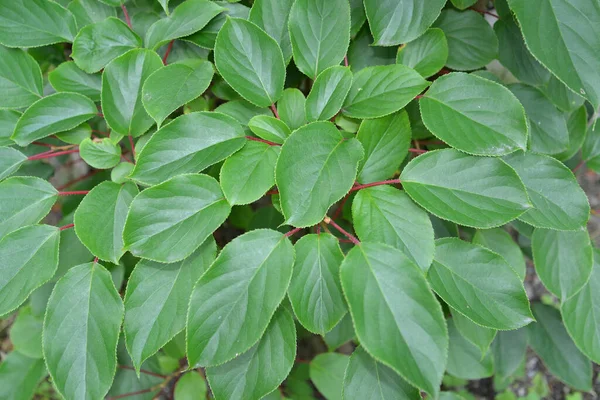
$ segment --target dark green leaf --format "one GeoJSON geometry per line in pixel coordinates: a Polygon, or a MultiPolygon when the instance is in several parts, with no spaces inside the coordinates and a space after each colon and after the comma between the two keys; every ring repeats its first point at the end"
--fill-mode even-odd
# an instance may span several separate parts
{"type": "Polygon", "coordinates": [[[452,319],[457,330],[467,341],[476,346],[480,352],[480,359],[484,359],[497,332],[496,330],[480,326],[458,312],[452,310],[452,319]]]}
{"type": "Polygon", "coordinates": [[[21,115],[19,112],[11,110],[6,110],[0,109],[0,146],[9,146],[14,144],[14,141],[10,138],[13,132],[17,122],[21,115]]]}
{"type": "Polygon", "coordinates": [[[430,28],[425,33],[415,40],[400,47],[397,54],[396,63],[405,65],[415,70],[424,77],[428,77],[433,75],[440,71],[444,66],[448,58],[448,44],[444,32],[438,28],[430,28]]]}
{"type": "Polygon", "coordinates": [[[528,342],[527,331],[528,328],[521,328],[521,329],[510,331],[498,331],[496,337],[492,345],[492,350],[494,361],[495,373],[502,379],[508,378],[515,373],[525,357],[528,342]]]}
{"type": "Polygon", "coordinates": [[[472,242],[487,248],[501,255],[518,275],[523,280],[525,279],[526,271],[526,263],[522,252],[518,244],[513,239],[510,234],[500,227],[495,229],[477,230],[473,238],[472,242]]]}
{"type": "Polygon", "coordinates": [[[447,320],[448,326],[448,332],[450,340],[448,356],[448,361],[447,372],[455,377],[463,379],[480,379],[490,377],[493,373],[493,362],[490,352],[482,358],[480,350],[461,335],[455,325],[455,321],[452,318],[447,320]]]}
{"type": "Polygon", "coordinates": [[[292,50],[288,28],[288,23],[290,11],[295,0],[255,0],[250,11],[249,17],[249,21],[255,24],[276,40],[282,51],[286,65],[292,56],[292,50]]]}
{"type": "Polygon", "coordinates": [[[569,144],[566,150],[553,156],[562,161],[566,161],[570,159],[581,149],[585,151],[582,147],[586,137],[587,123],[587,115],[585,106],[581,106],[569,114],[567,120],[567,127],[569,135],[569,144]]]}
{"type": "Polygon", "coordinates": [[[590,127],[589,126],[585,139],[584,143],[582,147],[582,159],[586,162],[586,166],[595,171],[600,171],[600,123],[597,122],[590,127]]]}
{"type": "Polygon", "coordinates": [[[256,115],[248,122],[248,126],[254,134],[263,139],[279,144],[283,144],[284,142],[291,133],[290,129],[283,121],[268,115],[256,115]]]}
{"type": "Polygon", "coordinates": [[[227,17],[248,19],[250,10],[250,8],[242,4],[236,3],[231,3],[227,1],[216,1],[216,3],[223,7],[224,11],[211,20],[202,30],[184,39],[206,49],[214,49],[216,39],[219,32],[226,21],[227,17]]]}

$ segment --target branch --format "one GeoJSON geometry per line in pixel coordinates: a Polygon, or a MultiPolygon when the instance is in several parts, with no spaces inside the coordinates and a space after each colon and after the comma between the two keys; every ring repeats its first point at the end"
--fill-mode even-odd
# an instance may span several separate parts
{"type": "Polygon", "coordinates": [[[401,183],[400,179],[390,179],[392,180],[388,180],[382,181],[369,183],[360,185],[356,185],[351,188],[350,192],[359,190],[365,188],[377,186],[389,184],[399,184],[401,183]]]}
{"type": "Polygon", "coordinates": [[[327,217],[325,217],[323,221],[324,222],[331,225],[348,238],[352,243],[356,245],[360,245],[360,241],[354,236],[345,230],[336,223],[331,218],[327,217]]]}
{"type": "Polygon", "coordinates": [[[123,11],[126,22],[130,29],[133,30],[131,20],[128,13],[126,6],[123,4],[122,3],[121,7],[123,11]]]}
{"type": "Polygon", "coordinates": [[[268,144],[271,146],[281,146],[281,144],[259,138],[258,138],[251,136],[246,136],[245,135],[246,139],[264,143],[268,144]]]}

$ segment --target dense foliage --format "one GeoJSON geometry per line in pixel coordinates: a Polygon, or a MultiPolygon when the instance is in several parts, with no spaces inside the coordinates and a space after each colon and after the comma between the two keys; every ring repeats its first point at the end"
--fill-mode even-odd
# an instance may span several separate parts
{"type": "Polygon", "coordinates": [[[600,124],[595,124],[600,104],[600,0],[275,0],[0,0],[0,326],[11,334],[0,367],[0,398],[131,399],[329,399],[458,399],[451,382],[494,376],[497,391],[504,390],[521,368],[528,345],[551,373],[575,391],[592,391],[592,362],[600,362],[600,252],[594,249],[585,225],[593,211],[572,170],[584,165],[600,172],[600,124]],[[523,281],[538,278],[550,294],[543,297],[527,292],[523,281]]]}

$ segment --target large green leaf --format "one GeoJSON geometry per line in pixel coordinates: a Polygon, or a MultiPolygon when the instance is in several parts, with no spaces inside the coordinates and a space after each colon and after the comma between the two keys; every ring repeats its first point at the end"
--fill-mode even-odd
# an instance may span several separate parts
{"type": "Polygon", "coordinates": [[[431,151],[412,160],[404,169],[400,177],[404,189],[416,202],[434,215],[462,225],[481,228],[489,228],[502,225],[514,219],[532,207],[527,196],[526,190],[516,172],[503,161],[496,158],[474,157],[452,149],[431,151]]]}
{"type": "Polygon", "coordinates": [[[123,303],[114,285],[110,273],[98,263],[88,263],[71,268],[55,286],[48,302],[48,306],[44,321],[43,342],[44,357],[53,382],[59,393],[67,399],[99,399],[104,397],[111,386],[116,368],[116,351],[123,314],[123,303]]]}
{"type": "Polygon", "coordinates": [[[15,142],[21,146],[25,146],[38,139],[44,138],[53,134],[71,129],[90,119],[96,115],[98,111],[94,103],[88,98],[80,94],[74,93],[56,93],[43,98],[32,104],[22,115],[19,120],[11,137],[15,142]]]}
{"type": "Polygon", "coordinates": [[[406,256],[424,271],[428,270],[433,258],[435,248],[433,227],[427,213],[413,203],[404,192],[389,186],[379,186],[360,190],[352,202],[352,218],[357,235],[362,241],[384,243],[403,251],[406,256]]]}
{"type": "Polygon", "coordinates": [[[310,78],[315,79],[324,69],[340,64],[347,52],[350,36],[350,6],[348,0],[330,0],[326,1],[316,0],[296,0],[292,6],[289,17],[289,31],[293,53],[294,61],[299,70],[310,78]]]}
{"type": "Polygon", "coordinates": [[[384,117],[371,120],[366,120],[361,123],[356,137],[362,144],[366,154],[359,164],[357,179],[360,183],[369,183],[383,180],[392,176],[398,168],[407,155],[410,146],[411,134],[411,129],[408,115],[404,110],[384,117]]]}
{"type": "Polygon", "coordinates": [[[148,28],[145,38],[145,47],[155,50],[162,45],[172,40],[191,35],[199,31],[203,28],[216,16],[225,9],[214,2],[205,0],[187,0],[174,9],[174,10],[168,17],[161,19],[148,28]]]}
{"type": "Polygon", "coordinates": [[[382,117],[399,110],[405,106],[416,96],[428,87],[429,83],[414,70],[403,65],[394,65],[367,67],[361,70],[355,75],[350,91],[346,99],[342,110],[348,117],[365,119],[382,117]]]}
{"type": "Polygon", "coordinates": [[[454,324],[459,333],[469,342],[477,347],[480,352],[480,359],[484,358],[488,352],[490,346],[496,335],[497,330],[484,327],[475,323],[457,311],[451,310],[452,318],[454,324]]]}
{"type": "Polygon", "coordinates": [[[0,316],[6,314],[21,305],[35,289],[52,278],[56,270],[58,263],[59,233],[58,228],[46,225],[32,225],[17,230],[3,237],[0,244],[0,316]]]}
{"type": "Polygon", "coordinates": [[[100,259],[108,261],[114,264],[118,264],[121,257],[124,253],[122,236],[128,210],[133,199],[138,193],[137,187],[131,182],[121,185],[106,180],[90,191],[79,205],[74,215],[75,230],[82,243],[96,256],[100,259]]]}
{"type": "Polygon", "coordinates": [[[31,104],[40,99],[43,93],[42,76],[40,68],[38,64],[33,57],[24,51],[19,49],[11,49],[0,46],[0,90],[4,94],[0,98],[0,108],[21,108],[30,106],[31,104]]]}
{"type": "Polygon", "coordinates": [[[509,331],[498,331],[495,339],[492,345],[492,350],[494,361],[495,372],[499,378],[504,379],[508,378],[518,369],[525,357],[528,341],[527,328],[521,328],[521,329],[509,331]]]}
{"type": "Polygon", "coordinates": [[[0,183],[0,214],[0,238],[9,233],[19,228],[37,223],[48,214],[56,201],[58,196],[58,191],[48,182],[39,178],[33,177],[11,177],[0,183]]]}
{"type": "Polygon", "coordinates": [[[448,59],[446,65],[450,68],[461,71],[472,70],[478,69],[485,66],[497,57],[498,49],[498,40],[491,26],[481,15],[474,11],[470,10],[461,12],[451,9],[447,9],[441,13],[435,24],[435,27],[442,29],[446,36],[449,50],[448,59]]]}
{"type": "Polygon", "coordinates": [[[428,278],[435,292],[450,306],[476,323],[485,327],[503,330],[516,329],[526,325],[533,321],[526,292],[520,278],[508,263],[499,255],[483,247],[466,242],[456,238],[445,238],[436,240],[436,248],[435,257],[428,274],[428,278]]]}
{"type": "Polygon", "coordinates": [[[279,151],[278,147],[255,141],[248,141],[243,148],[225,161],[220,171],[220,183],[224,194],[230,204],[234,205],[252,203],[262,197],[266,191],[274,185],[275,181],[274,173],[279,151]]]}
{"type": "Polygon", "coordinates": [[[254,24],[245,20],[237,18],[230,18],[222,27],[217,38],[215,46],[215,61],[217,69],[227,83],[243,97],[252,103],[261,107],[266,107],[275,103],[282,96],[285,77],[285,65],[282,53],[276,41],[254,24]]]}
{"type": "Polygon", "coordinates": [[[344,257],[338,243],[338,239],[332,235],[323,233],[318,235],[312,234],[303,237],[295,243],[296,258],[292,278],[288,292],[288,296],[290,300],[295,314],[299,322],[308,330],[323,335],[338,324],[347,311],[339,279],[339,269],[344,257]]]}
{"type": "Polygon", "coordinates": [[[81,94],[88,97],[94,101],[100,101],[102,79],[100,74],[88,74],[82,71],[74,62],[70,61],[62,63],[48,74],[48,79],[53,88],[59,92],[73,92],[81,94]]]}
{"type": "Polygon", "coordinates": [[[142,85],[151,74],[163,66],[162,60],[155,52],[145,49],[134,49],[116,58],[107,65],[102,75],[102,109],[107,123],[113,131],[122,135],[128,135],[139,136],[146,132],[154,123],[152,119],[146,112],[141,102],[142,85]]]}
{"type": "Polygon", "coordinates": [[[0,147],[0,181],[8,177],[17,171],[26,160],[27,162],[27,156],[15,149],[11,147],[0,147]]]}
{"type": "Polygon", "coordinates": [[[422,272],[399,250],[383,244],[361,242],[361,246],[355,246],[347,255],[341,267],[341,281],[348,303],[359,341],[377,360],[391,367],[410,383],[436,398],[445,368],[448,345],[448,337],[441,307],[431,292],[422,272]]]}
{"type": "Polygon", "coordinates": [[[350,358],[344,379],[343,392],[343,398],[346,400],[362,400],[366,399],[375,400],[417,400],[421,399],[419,391],[404,380],[398,376],[398,374],[390,368],[378,362],[369,355],[362,347],[357,347],[350,358]]]}
{"type": "Polygon", "coordinates": [[[175,262],[187,257],[211,234],[223,223],[230,213],[231,207],[225,199],[217,181],[213,178],[202,174],[188,174],[177,176],[165,182],[145,190],[135,197],[130,207],[123,235],[125,249],[136,256],[160,262],[175,262]]]}
{"type": "Polygon", "coordinates": [[[374,38],[374,45],[379,46],[391,46],[400,44],[410,42],[422,35],[432,24],[438,18],[446,0],[432,0],[425,2],[418,0],[364,0],[365,9],[370,28],[374,38]]]}
{"type": "Polygon", "coordinates": [[[119,145],[109,138],[95,139],[86,138],[80,143],[79,152],[82,159],[90,166],[97,169],[106,169],[111,168],[117,165],[121,158],[121,148],[119,145]]]}
{"type": "Polygon", "coordinates": [[[460,334],[456,326],[453,318],[447,320],[448,326],[448,332],[450,341],[449,346],[447,372],[455,377],[463,379],[480,379],[490,377],[493,373],[493,362],[490,352],[483,358],[479,349],[460,334]]]}
{"type": "Polygon", "coordinates": [[[247,351],[230,361],[218,366],[207,368],[206,374],[215,399],[219,400],[242,399],[260,399],[277,388],[288,375],[294,363],[296,354],[296,331],[293,318],[289,312],[282,307],[275,313],[261,339],[247,351]]]}
{"type": "Polygon", "coordinates": [[[553,307],[539,303],[533,303],[533,310],[537,323],[531,324],[528,328],[530,346],[542,360],[547,368],[551,373],[570,386],[581,391],[590,391],[592,387],[592,363],[578,349],[569,336],[561,320],[560,313],[553,307]]]}
{"type": "Polygon", "coordinates": [[[328,347],[329,351],[333,351],[349,341],[355,338],[355,335],[353,323],[351,316],[348,312],[335,327],[324,335],[323,338],[328,347]]]}
{"type": "Polygon", "coordinates": [[[134,365],[138,370],[144,361],[155,353],[185,327],[189,299],[194,285],[214,260],[216,255],[216,245],[213,238],[209,237],[194,253],[185,259],[176,263],[166,264],[145,260],[138,262],[129,279],[125,296],[125,311],[124,328],[126,344],[134,365]]]}
{"type": "Polygon", "coordinates": [[[168,116],[178,108],[200,96],[208,87],[213,77],[214,71],[211,63],[204,60],[200,60],[197,62],[185,64],[181,63],[169,65],[161,68],[148,77],[143,86],[142,91],[142,101],[145,108],[148,113],[156,122],[159,127],[168,116]]]}
{"type": "Polygon", "coordinates": [[[179,117],[172,122],[164,126],[153,135],[139,154],[136,166],[131,175],[133,180],[146,184],[156,184],[178,175],[193,172],[198,172],[226,158],[241,148],[246,141],[242,127],[233,118],[220,113],[210,112],[196,112],[179,117]]]}
{"type": "Polygon", "coordinates": [[[586,100],[578,93],[575,93],[570,89],[561,81],[553,75],[550,75],[550,77],[546,84],[540,88],[544,93],[552,102],[555,106],[564,111],[571,111],[578,107],[582,106],[586,100]]]}
{"type": "Polygon", "coordinates": [[[593,250],[587,230],[582,229],[577,231],[559,231],[544,229],[535,229],[531,241],[532,253],[537,274],[544,285],[549,291],[564,301],[579,291],[587,282],[591,274],[593,266],[593,250]]]}
{"type": "Polygon", "coordinates": [[[500,227],[495,229],[477,230],[473,238],[472,242],[487,248],[501,255],[518,275],[523,280],[525,279],[526,271],[526,265],[523,253],[518,245],[513,239],[510,234],[500,227]]]}
{"type": "Polygon", "coordinates": [[[107,18],[117,16],[116,8],[107,5],[95,0],[73,0],[68,4],[67,8],[74,16],[79,30],[80,30],[89,25],[95,23],[105,20],[107,18]]]}
{"type": "Polygon", "coordinates": [[[503,86],[484,78],[470,74],[451,73],[436,80],[420,101],[420,106],[423,122],[427,128],[436,136],[453,147],[471,154],[498,156],[507,154],[527,147],[528,127],[524,109],[514,95],[503,86]]]}
{"type": "Polygon", "coordinates": [[[578,348],[588,357],[596,363],[600,363],[600,251],[594,248],[594,262],[592,272],[588,281],[579,292],[563,302],[561,308],[562,318],[566,328],[578,348]]]}
{"type": "Polygon", "coordinates": [[[43,0],[5,0],[0,3],[0,44],[10,47],[37,47],[60,42],[72,42],[77,32],[75,17],[65,8],[53,1],[43,0]]]}
{"type": "Polygon", "coordinates": [[[508,0],[511,9],[518,19],[527,47],[538,60],[572,90],[588,99],[594,107],[598,108],[600,101],[600,49],[600,5],[597,1],[581,0],[542,0],[538,2],[533,2],[526,0],[508,0]],[[553,42],[553,46],[546,45],[553,42]]]}
{"type": "Polygon", "coordinates": [[[448,58],[448,44],[444,32],[438,28],[430,28],[425,33],[415,40],[400,47],[397,54],[396,63],[405,65],[414,69],[424,77],[428,77],[433,75],[440,71],[444,66],[448,58]]]}
{"type": "Polygon", "coordinates": [[[318,75],[314,82],[305,104],[307,120],[311,122],[319,120],[328,120],[333,117],[339,112],[350,89],[352,82],[352,73],[349,68],[340,66],[333,66],[325,70],[318,75]]]}
{"type": "Polygon", "coordinates": [[[364,7],[363,0],[350,0],[351,18],[351,23],[350,30],[351,38],[355,37],[366,21],[366,15],[364,7]]]}
{"type": "Polygon", "coordinates": [[[46,375],[46,369],[43,359],[30,358],[17,351],[13,351],[7,354],[0,365],[0,398],[14,400],[31,400],[39,383],[46,375]]]}
{"type": "Polygon", "coordinates": [[[541,91],[534,87],[521,84],[515,84],[508,87],[519,100],[525,109],[531,133],[529,146],[532,151],[549,154],[557,154],[567,149],[569,141],[569,136],[566,124],[566,119],[564,113],[557,109],[541,91]]]}
{"type": "Polygon", "coordinates": [[[216,366],[232,359],[254,346],[264,333],[277,307],[284,297],[291,278],[294,259],[294,250],[289,240],[280,233],[272,230],[254,230],[239,236],[225,246],[216,260],[198,282],[191,296],[186,330],[188,365],[216,366]]]}
{"type": "Polygon", "coordinates": [[[363,150],[361,144],[354,138],[346,140],[333,124],[329,122],[315,122],[298,129],[286,141],[282,147],[276,168],[276,182],[280,192],[281,208],[286,219],[285,224],[302,227],[315,225],[323,219],[329,207],[343,197],[351,188],[355,180],[358,163],[363,156],[363,150]]]}
{"type": "Polygon", "coordinates": [[[589,218],[590,208],[586,195],[579,185],[571,170],[559,161],[551,157],[528,152],[518,152],[503,158],[512,167],[513,167],[525,185],[530,199],[534,207],[519,217],[520,220],[537,227],[562,230],[574,230],[585,226],[589,218]]]}
{"type": "Polygon", "coordinates": [[[255,24],[277,41],[282,51],[286,64],[292,56],[292,50],[288,26],[289,16],[294,0],[255,0],[250,11],[249,17],[249,21],[255,24]]]}
{"type": "Polygon", "coordinates": [[[317,355],[310,363],[310,368],[309,372],[311,380],[319,392],[328,400],[342,400],[342,395],[344,375],[349,362],[349,356],[342,354],[331,352],[333,353],[325,353],[317,355]]]}

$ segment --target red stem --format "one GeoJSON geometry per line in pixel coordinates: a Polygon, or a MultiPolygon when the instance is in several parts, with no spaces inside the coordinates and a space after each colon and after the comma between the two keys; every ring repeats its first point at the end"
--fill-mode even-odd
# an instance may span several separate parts
{"type": "Polygon", "coordinates": [[[122,3],[121,7],[123,11],[126,22],[130,29],[133,30],[131,20],[128,13],[126,6],[123,4],[122,3]]]}
{"type": "Polygon", "coordinates": [[[57,193],[61,196],[78,195],[85,195],[89,193],[89,191],[87,190],[83,190],[79,191],[65,191],[57,193]]]}
{"type": "Polygon", "coordinates": [[[72,223],[67,225],[66,225],[59,228],[60,231],[68,229],[74,227],[74,224],[72,223]]]}
{"type": "Polygon", "coordinates": [[[576,164],[578,165],[574,167],[572,171],[575,172],[585,164],[585,161],[583,160],[578,163],[580,164],[576,164]]]}
{"type": "Polygon", "coordinates": [[[51,158],[67,154],[75,153],[79,152],[79,149],[71,149],[73,150],[68,150],[56,152],[51,151],[42,153],[28,157],[28,160],[35,160],[51,158]]]}
{"type": "Polygon", "coordinates": [[[302,230],[304,228],[296,228],[294,229],[293,229],[287,232],[284,236],[286,237],[290,237],[296,233],[302,230]]]}
{"type": "Polygon", "coordinates": [[[378,182],[374,182],[365,184],[357,185],[353,186],[350,190],[350,192],[359,190],[365,188],[389,184],[397,184],[401,183],[400,179],[393,179],[391,180],[387,180],[378,182]]]}
{"type": "Polygon", "coordinates": [[[259,138],[258,138],[251,136],[244,136],[249,140],[251,140],[268,144],[271,146],[281,146],[281,144],[280,144],[266,140],[259,138]]]}
{"type": "Polygon", "coordinates": [[[62,190],[72,185],[82,181],[98,173],[100,171],[98,170],[94,170],[84,175],[70,181],[58,187],[57,190],[62,190]]]}
{"type": "Polygon", "coordinates": [[[129,141],[131,148],[132,155],[133,161],[133,163],[135,163],[135,159],[136,155],[135,151],[135,147],[132,136],[133,135],[129,134],[129,141]]]}
{"type": "Polygon", "coordinates": [[[277,119],[280,119],[277,109],[275,105],[276,104],[272,104],[270,107],[274,115],[277,119]]]}
{"type": "MultiPolygon", "coordinates": [[[[145,374],[161,378],[165,379],[168,377],[167,376],[149,371],[142,369],[140,369],[140,372],[145,374]]],[[[118,368],[122,369],[131,370],[135,370],[135,368],[128,366],[122,365],[118,365],[118,368]]]]}
{"type": "Polygon", "coordinates": [[[345,54],[344,59],[344,66],[347,67],[349,66],[347,54],[346,56],[345,54]]]}
{"type": "Polygon", "coordinates": [[[266,191],[266,195],[272,195],[279,194],[279,193],[278,189],[274,189],[272,190],[271,190],[267,192],[266,191]]]}
{"type": "Polygon", "coordinates": [[[331,218],[327,217],[325,217],[324,222],[331,225],[341,233],[347,237],[352,243],[356,245],[360,245],[360,241],[354,236],[345,230],[336,223],[331,218]]]}
{"type": "Polygon", "coordinates": [[[127,393],[111,397],[109,397],[105,400],[115,400],[127,397],[133,396],[150,392],[158,389],[152,388],[147,388],[149,389],[144,389],[139,391],[127,393]]]}
{"type": "Polygon", "coordinates": [[[427,150],[419,149],[410,148],[408,151],[415,154],[423,154],[427,152],[427,150]]]}
{"type": "Polygon", "coordinates": [[[164,65],[167,65],[167,60],[171,51],[173,46],[174,40],[171,40],[169,43],[162,61],[164,65]]]}
{"type": "Polygon", "coordinates": [[[340,204],[334,213],[332,217],[334,219],[338,218],[338,217],[341,213],[344,207],[346,202],[348,199],[350,195],[350,192],[348,192],[344,198],[342,200],[340,204]]]}
{"type": "Polygon", "coordinates": [[[31,143],[34,145],[35,145],[51,148],[54,146],[50,144],[37,141],[35,141],[31,143]]]}

